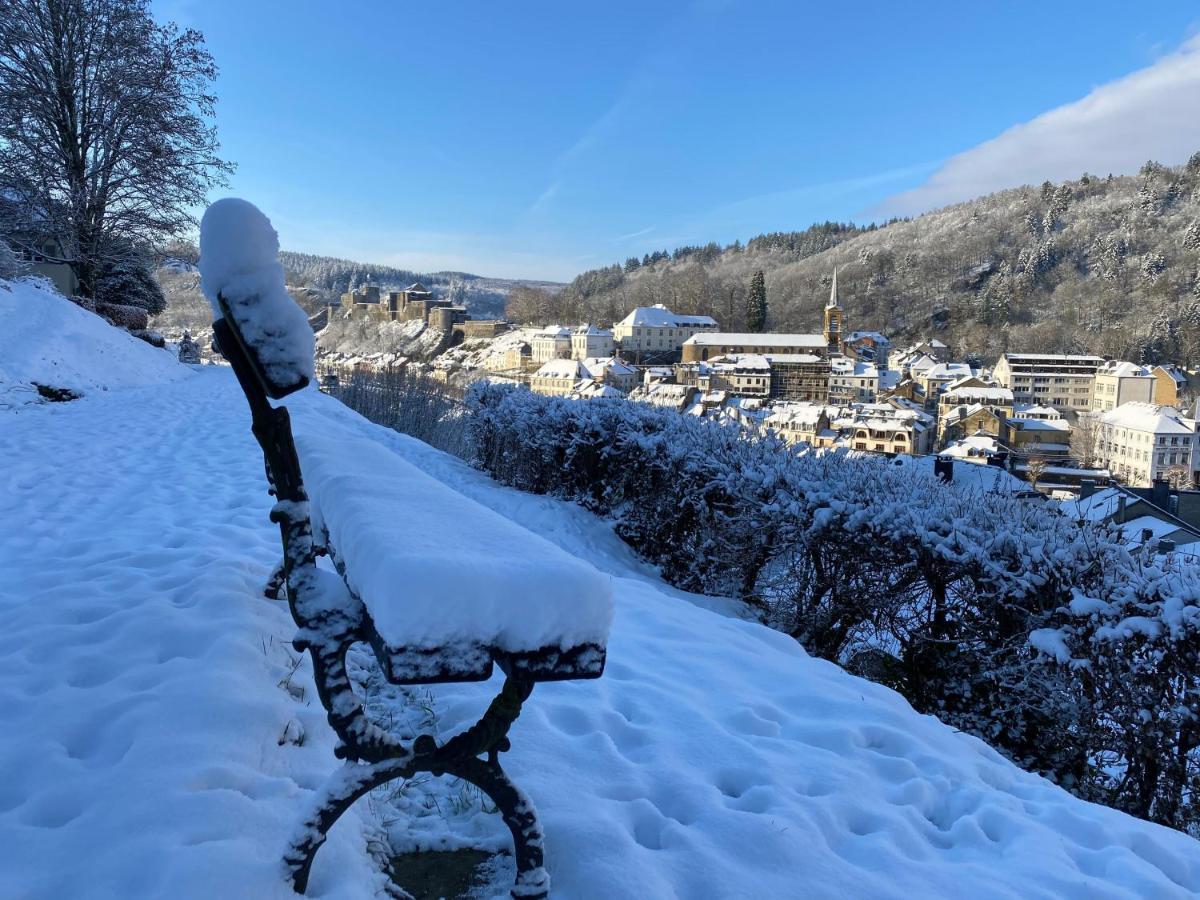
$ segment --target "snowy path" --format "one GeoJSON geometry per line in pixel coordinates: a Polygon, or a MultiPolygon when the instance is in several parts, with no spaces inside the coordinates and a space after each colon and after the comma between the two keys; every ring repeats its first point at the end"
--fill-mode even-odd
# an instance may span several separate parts
{"type": "MultiPolygon", "coordinates": [[[[248,433],[245,407],[227,371],[210,369],[181,382],[0,415],[0,621],[7,638],[0,650],[0,897],[283,897],[276,859],[307,793],[333,768],[330,737],[303,667],[290,682],[307,688],[301,700],[287,690],[287,612],[255,595],[279,552],[256,448],[248,433]],[[293,717],[309,735],[302,747],[278,741],[293,717]]],[[[852,897],[1191,897],[1200,895],[1200,845],[1186,837],[1077,800],[1008,764],[983,745],[913,712],[899,696],[806,656],[789,638],[731,616],[726,601],[704,600],[705,610],[653,579],[603,524],[572,506],[499,488],[455,460],[361,421],[326,397],[308,393],[294,403],[299,428],[319,428],[323,416],[360,429],[466,494],[597,565],[614,579],[617,607],[607,672],[600,681],[540,685],[516,726],[507,765],[542,813],[555,896],[569,898],[852,897]]],[[[348,816],[317,860],[311,892],[320,897],[372,896],[373,867],[363,852],[363,820],[348,816]]],[[[493,684],[436,689],[440,727],[451,731],[473,719],[493,684]]],[[[498,834],[495,820],[479,818],[479,834],[498,834]]]]}

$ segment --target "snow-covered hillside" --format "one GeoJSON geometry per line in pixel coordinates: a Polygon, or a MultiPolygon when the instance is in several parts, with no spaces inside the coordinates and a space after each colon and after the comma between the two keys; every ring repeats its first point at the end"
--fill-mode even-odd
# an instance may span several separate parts
{"type": "MultiPolygon", "coordinates": [[[[283,604],[262,599],[260,591],[280,553],[245,401],[225,368],[142,370],[143,343],[104,343],[72,345],[72,372],[86,396],[74,402],[0,412],[0,623],[0,896],[27,898],[289,897],[279,861],[294,823],[336,760],[307,666],[287,648],[294,628],[283,604]]],[[[571,505],[502,488],[457,460],[369,423],[311,389],[289,399],[299,429],[315,432],[332,422],[377,442],[445,484],[570,552],[610,577],[617,602],[606,673],[600,680],[539,685],[516,724],[506,765],[540,810],[556,898],[850,897],[1181,898],[1200,895],[1200,846],[1187,836],[1081,801],[908,706],[898,695],[807,656],[792,639],[741,618],[730,601],[689,596],[666,586],[634,558],[607,525],[571,505]]],[[[309,893],[320,898],[370,897],[383,884],[364,846],[384,830],[415,847],[504,846],[503,826],[467,801],[451,804],[453,786],[412,785],[409,792],[362,803],[338,825],[317,860],[309,893]]],[[[496,684],[385,692],[368,705],[401,724],[421,705],[428,725],[446,735],[474,720],[496,684]]],[[[24,328],[21,355],[0,351],[9,383],[29,383],[58,350],[18,308],[4,330],[24,328]]]]}
{"type": "Polygon", "coordinates": [[[65,300],[47,281],[35,278],[0,282],[0,410],[40,402],[36,384],[85,394],[117,388],[161,383],[187,377],[191,370],[179,365],[172,353],[152,346],[111,325],[101,317],[65,300]]]}

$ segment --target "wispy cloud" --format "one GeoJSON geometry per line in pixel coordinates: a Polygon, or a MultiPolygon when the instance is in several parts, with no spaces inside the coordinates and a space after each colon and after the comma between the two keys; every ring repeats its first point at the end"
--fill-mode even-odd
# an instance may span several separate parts
{"type": "Polygon", "coordinates": [[[915,214],[1010,187],[1077,177],[1085,171],[1100,174],[1133,172],[1148,158],[1175,165],[1200,148],[1200,36],[1194,36],[1174,51],[1145,68],[1095,88],[1087,96],[1044,113],[950,159],[919,186],[891,197],[873,210],[880,216],[915,214]]]}
{"type": "Polygon", "coordinates": [[[619,235],[608,238],[610,243],[619,243],[628,241],[648,235],[654,231],[654,225],[626,234],[619,235]]]}

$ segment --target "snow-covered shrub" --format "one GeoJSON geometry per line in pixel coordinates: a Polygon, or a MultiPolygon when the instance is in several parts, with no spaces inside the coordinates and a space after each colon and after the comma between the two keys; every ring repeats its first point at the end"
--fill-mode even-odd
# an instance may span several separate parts
{"type": "Polygon", "coordinates": [[[139,331],[147,328],[149,316],[147,310],[140,306],[105,302],[95,302],[95,311],[112,324],[130,331],[139,331]]]}
{"type": "Polygon", "coordinates": [[[139,307],[151,315],[159,314],[166,309],[166,300],[162,290],[152,273],[152,264],[148,256],[138,252],[131,247],[125,247],[114,253],[100,265],[96,274],[94,298],[98,304],[139,307]]]}
{"type": "MultiPolygon", "coordinates": [[[[811,652],[894,687],[918,709],[983,738],[1029,769],[1045,773],[1073,791],[1173,825],[1186,824],[1178,813],[1127,801],[1128,788],[1110,788],[1112,729],[1132,747],[1137,731],[1132,702],[1098,690],[1093,674],[1107,668],[1114,683],[1132,691],[1143,673],[1128,644],[1089,642],[1092,657],[1086,667],[1039,663],[1036,636],[1047,637],[1080,596],[1108,596],[1116,581],[1135,594],[1167,581],[1149,568],[1130,568],[1129,554],[1115,529],[1072,521],[1044,504],[948,484],[905,460],[787,447],[770,434],[749,436],[736,427],[625,401],[579,401],[543,397],[515,387],[476,383],[466,393],[472,461],[504,484],[575,501],[615,521],[616,532],[678,587],[754,600],[768,623],[792,635],[811,652]]],[[[1172,719],[1175,735],[1189,734],[1183,765],[1169,762],[1184,740],[1158,741],[1149,752],[1160,766],[1181,765],[1193,774],[1199,737],[1172,719]]],[[[1179,681],[1195,687],[1195,645],[1186,656],[1161,655],[1179,681]]],[[[1178,711],[1181,701],[1159,685],[1162,700],[1178,711]]],[[[1193,592],[1200,591],[1200,573],[1194,573],[1193,592]]]]}
{"type": "Polygon", "coordinates": [[[0,237],[0,279],[10,279],[25,273],[26,267],[4,240],[0,237]]]}
{"type": "Polygon", "coordinates": [[[1076,588],[1069,602],[1056,610],[1049,625],[1032,633],[1030,642],[1048,668],[1069,674],[1070,703],[1076,708],[1091,711],[1083,738],[1091,753],[1089,777],[1079,792],[1086,797],[1200,836],[1200,565],[1191,557],[1153,555],[1147,550],[1130,552],[1123,549],[1110,555],[1091,581],[1076,588]]]}

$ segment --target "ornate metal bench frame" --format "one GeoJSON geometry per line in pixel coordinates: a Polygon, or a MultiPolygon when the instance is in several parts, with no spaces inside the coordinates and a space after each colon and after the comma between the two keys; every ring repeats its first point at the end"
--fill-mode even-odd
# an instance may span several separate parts
{"type": "Polygon", "coordinates": [[[543,833],[532,804],[500,766],[498,756],[510,748],[508,732],[532,690],[536,675],[497,659],[507,676],[502,689],[476,724],[439,745],[433,736],[423,733],[408,747],[371,723],[351,685],[345,666],[346,651],[356,642],[369,642],[387,673],[383,644],[361,601],[347,588],[345,609],[306,602],[323,577],[336,577],[316,567],[317,556],[328,552],[342,571],[333,549],[316,545],[288,410],[269,403],[305,386],[307,382],[281,387],[268,381],[225,309],[227,316],[214,322],[214,336],[221,354],[230,362],[250,406],[253,433],[263,451],[269,491],[277,500],[270,517],[279,525],[284,557],[266,590],[270,597],[283,587],[298,631],[293,647],[310,653],[318,696],[339,739],[334,755],[348,762],[331,778],[283,856],[294,890],[305,893],[314,859],[330,828],[357,799],[392,780],[410,778],[419,773],[449,774],[472,784],[492,800],[512,835],[517,875],[511,895],[522,898],[545,898],[549,890],[549,878],[543,867],[543,833]]]}

